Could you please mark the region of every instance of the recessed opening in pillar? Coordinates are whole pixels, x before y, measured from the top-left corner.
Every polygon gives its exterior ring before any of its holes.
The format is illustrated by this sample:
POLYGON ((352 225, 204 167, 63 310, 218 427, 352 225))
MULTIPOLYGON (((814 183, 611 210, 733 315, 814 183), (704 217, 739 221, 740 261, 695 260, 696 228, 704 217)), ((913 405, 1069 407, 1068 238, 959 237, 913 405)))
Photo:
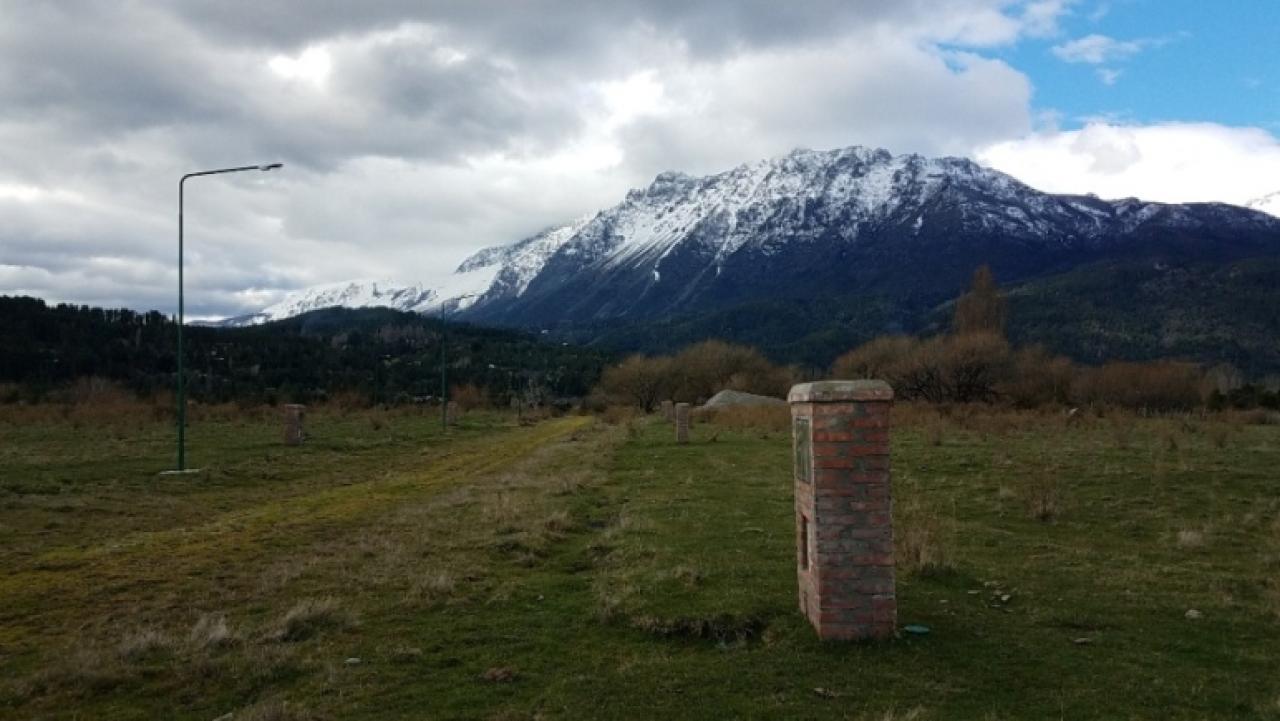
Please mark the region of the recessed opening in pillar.
POLYGON ((800 569, 807 570, 810 568, 810 544, 809 521, 807 517, 802 514, 800 517, 799 542, 800 551, 799 562, 800 569))

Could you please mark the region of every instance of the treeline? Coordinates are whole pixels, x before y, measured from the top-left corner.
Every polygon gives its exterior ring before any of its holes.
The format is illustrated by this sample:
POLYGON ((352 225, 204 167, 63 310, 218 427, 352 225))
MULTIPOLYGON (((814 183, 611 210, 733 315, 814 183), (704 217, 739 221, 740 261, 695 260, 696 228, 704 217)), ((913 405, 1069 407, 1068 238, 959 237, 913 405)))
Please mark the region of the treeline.
POLYGON ((898 399, 940 403, 1005 403, 1025 408, 1049 405, 1078 406, 1110 406, 1156 411, 1182 410, 1200 406, 1280 408, 1280 392, 1245 383, 1239 371, 1225 364, 1204 371, 1198 364, 1168 360, 1141 362, 1111 362, 1098 366, 1082 365, 1037 345, 1015 347, 1006 339, 1007 303, 988 267, 976 270, 971 288, 955 302, 950 332, 926 338, 901 335, 878 337, 838 357, 828 374, 775 365, 751 348, 715 341, 697 343, 672 356, 635 355, 605 370, 595 393, 600 402, 626 403, 650 412, 663 398, 699 404, 720 390, 731 389, 783 398, 792 383, 823 377, 846 379, 875 378, 889 382, 898 399))
MULTIPOLYGON (((186 327, 184 335, 189 398, 204 402, 315 402, 337 393, 354 394, 372 403, 434 402, 441 393, 441 347, 451 387, 473 386, 494 403, 505 403, 514 397, 527 404, 549 403, 561 398, 580 398, 590 390, 610 357, 593 349, 546 343, 527 333, 445 322, 387 309, 329 309, 266 325, 247 328, 186 327)), ((176 323, 162 314, 49 304, 34 298, 0 297, 0 384, 6 384, 0 402, 37 402, 55 397, 83 378, 108 379, 144 397, 168 393, 177 382, 176 323)))
POLYGON ((891 384, 898 398, 939 403, 1002 402, 1025 408, 1054 404, 1077 406, 1112 406, 1155 411, 1182 410, 1200 406, 1280 407, 1280 393, 1245 385, 1240 373, 1224 363, 1206 371, 1197 364, 1170 360, 1139 362, 1112 361, 1099 366, 1081 365, 1064 356, 1051 354, 1041 345, 1014 347, 1005 339, 1006 301, 987 266, 976 270, 971 289, 956 301, 950 333, 927 338, 892 336, 879 337, 837 358, 831 372, 839 378, 879 378, 891 384))

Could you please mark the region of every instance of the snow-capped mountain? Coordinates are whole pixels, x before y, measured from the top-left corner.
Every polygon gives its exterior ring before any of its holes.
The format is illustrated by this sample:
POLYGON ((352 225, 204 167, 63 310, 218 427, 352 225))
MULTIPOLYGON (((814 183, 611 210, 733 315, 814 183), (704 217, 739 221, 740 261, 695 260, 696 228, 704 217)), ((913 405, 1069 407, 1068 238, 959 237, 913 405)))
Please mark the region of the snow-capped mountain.
POLYGON ((402 284, 389 281, 360 280, 314 286, 290 293, 282 300, 256 313, 224 320, 221 325, 255 325, 292 317, 311 311, 331 307, 363 308, 376 307, 387 307, 408 311, 425 312, 433 308, 432 302, 438 299, 437 291, 415 284, 402 284))
POLYGON ((1050 195, 966 159, 895 155, 883 150, 852 147, 830 151, 799 150, 702 178, 666 171, 613 207, 509 245, 483 250, 464 261, 443 288, 355 285, 301 293, 253 317, 273 319, 327 305, 386 305, 406 310, 457 315, 468 320, 530 326, 623 319, 649 319, 780 298, 860 297, 920 308, 955 296, 977 265, 990 264, 1002 282, 1019 282, 1106 258, 1228 258, 1280 251, 1280 218, 1223 204, 1160 204, 1131 199, 1107 201, 1091 196, 1050 195))
POLYGON ((481 299, 464 316, 472 320, 520 325, 667 317, 769 299, 866 296, 923 305, 955 297, 977 265, 989 263, 1003 282, 1016 282, 1110 256, 1155 254, 1164 257, 1224 257, 1280 248, 1280 222, 1271 216, 1221 204, 1168 205, 1131 199, 1106 201, 1090 196, 1059 196, 1040 192, 1009 176, 961 158, 934 159, 855 147, 825 152, 802 150, 702 178, 674 172, 661 173, 649 187, 631 191, 623 202, 592 217, 559 244, 518 297, 496 294, 481 299))
POLYGON ((1245 207, 1264 212, 1280 218, 1280 191, 1276 191, 1251 200, 1247 203, 1245 207))

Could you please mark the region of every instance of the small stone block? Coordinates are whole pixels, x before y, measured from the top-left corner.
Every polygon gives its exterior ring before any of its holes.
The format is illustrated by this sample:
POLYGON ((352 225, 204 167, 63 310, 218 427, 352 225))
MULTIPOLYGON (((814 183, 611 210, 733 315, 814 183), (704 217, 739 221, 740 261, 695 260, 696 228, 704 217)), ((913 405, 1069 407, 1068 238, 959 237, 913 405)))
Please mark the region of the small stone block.
POLYGON ((303 425, 305 413, 305 405, 297 404, 287 404, 283 406, 284 412, 284 441, 286 445, 300 445, 306 437, 303 425))
POLYGON ((690 404, 686 403, 676 403, 675 410, 676 441, 681 444, 688 443, 689 439, 689 428, 690 404))

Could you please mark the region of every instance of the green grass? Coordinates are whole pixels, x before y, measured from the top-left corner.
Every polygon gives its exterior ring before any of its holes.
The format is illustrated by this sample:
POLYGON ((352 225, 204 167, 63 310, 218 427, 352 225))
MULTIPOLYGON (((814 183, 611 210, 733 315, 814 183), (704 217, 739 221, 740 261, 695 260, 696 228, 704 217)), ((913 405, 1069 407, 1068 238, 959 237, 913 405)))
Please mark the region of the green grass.
POLYGON ((615 427, 579 417, 520 427, 503 414, 469 414, 446 438, 431 414, 370 412, 312 414, 307 445, 284 448, 275 415, 208 417, 193 426, 193 454, 202 476, 157 478, 169 456, 170 432, 160 421, 117 419, 89 438, 73 417, 0 424, 0 700, 0 717, 25 718, 377 718, 1280 718, 1275 649, 1280 648, 1280 428, 1206 419, 1103 419, 962 412, 945 417, 903 408, 894 431, 895 524, 900 542, 935 559, 927 568, 899 568, 899 622, 926 624, 932 632, 877 644, 820 644, 796 609, 788 439, 785 431, 696 424, 691 445, 676 446, 669 426, 647 419, 615 427))

